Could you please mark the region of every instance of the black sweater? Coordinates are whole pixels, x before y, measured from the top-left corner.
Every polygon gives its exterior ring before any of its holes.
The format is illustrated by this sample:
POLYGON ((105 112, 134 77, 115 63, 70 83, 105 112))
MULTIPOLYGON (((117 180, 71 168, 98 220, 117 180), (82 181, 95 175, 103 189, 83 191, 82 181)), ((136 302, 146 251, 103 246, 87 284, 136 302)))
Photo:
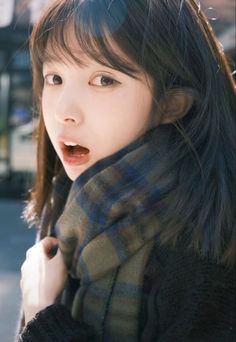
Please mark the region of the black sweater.
MULTIPOLYGON (((174 249, 162 247, 157 242, 148 261, 144 277, 142 303, 140 311, 139 330, 139 342, 186 342, 190 341, 199 342, 236 342, 235 321, 235 286, 236 282, 234 269, 223 266, 209 260, 202 259, 192 251, 183 246, 179 246, 174 249)), ((97 341, 91 327, 86 326, 83 322, 78 322, 72 319, 69 311, 63 305, 54 304, 41 311, 27 325, 17 340, 23 342, 70 342, 97 341)))

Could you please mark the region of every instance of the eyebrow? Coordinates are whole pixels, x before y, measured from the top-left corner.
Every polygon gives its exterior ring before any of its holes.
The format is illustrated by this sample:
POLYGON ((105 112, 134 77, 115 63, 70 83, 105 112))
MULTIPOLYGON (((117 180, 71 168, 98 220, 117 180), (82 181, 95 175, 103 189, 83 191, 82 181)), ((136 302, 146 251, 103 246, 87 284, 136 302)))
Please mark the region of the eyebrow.
MULTIPOLYGON (((78 55, 80 56, 84 56, 84 59, 79 57, 77 63, 76 58, 74 58, 68 54, 61 54, 60 58, 59 54, 49 53, 46 49, 45 52, 44 56, 42 60, 43 64, 48 64, 48 65, 56 63, 61 64, 67 64, 67 61, 71 61, 76 64, 83 68, 89 67, 89 63, 85 61, 89 59, 90 59, 83 51, 78 55)), ((135 71, 135 69, 129 74, 122 71, 111 66, 105 65, 104 65, 100 63, 94 59, 94 62, 97 63, 97 64, 116 71, 127 75, 136 79, 140 79, 139 76, 141 72, 142 74, 141 70, 137 69, 135 71)))

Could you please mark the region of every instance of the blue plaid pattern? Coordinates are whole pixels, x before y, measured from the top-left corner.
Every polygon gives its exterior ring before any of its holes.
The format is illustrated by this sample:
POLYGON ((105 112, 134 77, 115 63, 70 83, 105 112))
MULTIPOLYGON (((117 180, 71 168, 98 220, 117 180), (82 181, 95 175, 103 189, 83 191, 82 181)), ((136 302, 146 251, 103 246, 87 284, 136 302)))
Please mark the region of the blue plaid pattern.
POLYGON ((161 196, 157 178, 158 160, 157 147, 155 143, 156 129, 153 129, 133 143, 111 156, 101 160, 82 174, 72 185, 64 211, 56 225, 56 230, 60 247, 70 274, 74 278, 80 279, 80 287, 75 295, 71 308, 74 318, 82 319, 94 327, 100 339, 109 341, 111 336, 113 342, 137 341, 138 321, 143 279, 143 272, 155 237, 159 230, 157 206, 161 196))

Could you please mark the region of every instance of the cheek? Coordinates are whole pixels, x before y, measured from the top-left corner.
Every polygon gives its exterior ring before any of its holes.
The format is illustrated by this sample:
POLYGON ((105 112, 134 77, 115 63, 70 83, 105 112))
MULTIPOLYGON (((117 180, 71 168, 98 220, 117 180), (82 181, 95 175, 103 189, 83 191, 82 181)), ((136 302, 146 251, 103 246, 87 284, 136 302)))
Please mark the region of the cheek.
POLYGON ((152 97, 149 92, 143 92, 143 96, 134 92, 127 94, 127 92, 117 94, 113 99, 112 96, 109 100, 105 101, 98 106, 100 112, 97 112, 96 119, 91 120, 90 124, 94 133, 92 135, 95 146, 99 140, 99 148, 100 152, 109 154, 114 152, 135 140, 148 129, 151 117, 152 101, 152 97))
POLYGON ((47 116, 48 108, 48 102, 47 98, 44 94, 43 92, 42 99, 42 103, 41 101, 42 108, 42 112, 44 120, 45 121, 47 120, 45 120, 48 115, 47 116))
POLYGON ((46 130, 53 145, 54 145, 55 126, 55 121, 54 123, 52 112, 53 114, 52 101, 50 101, 45 97, 43 97, 42 100, 42 115, 46 130))
POLYGON ((149 90, 145 87, 139 86, 141 87, 137 87, 136 91, 135 91, 129 95, 131 96, 125 98, 125 101, 126 111, 128 115, 127 119, 127 124, 132 126, 135 128, 142 128, 142 126, 145 128, 147 124, 151 119, 152 105, 152 96, 149 90))
POLYGON ((42 112, 44 120, 46 127, 53 121, 53 117, 52 115, 54 108, 53 109, 53 104, 54 102, 52 98, 48 96, 43 93, 42 100, 42 112))

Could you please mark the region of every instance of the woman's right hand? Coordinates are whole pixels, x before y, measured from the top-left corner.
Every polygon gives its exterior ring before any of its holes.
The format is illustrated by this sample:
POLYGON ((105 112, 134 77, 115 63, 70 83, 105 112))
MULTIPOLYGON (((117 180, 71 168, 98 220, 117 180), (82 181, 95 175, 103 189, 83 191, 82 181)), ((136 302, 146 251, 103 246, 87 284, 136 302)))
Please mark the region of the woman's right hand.
POLYGON ((46 237, 27 251, 26 255, 26 259, 21 268, 21 280, 20 282, 23 300, 23 306, 25 317, 25 324, 34 317, 36 313, 50 305, 55 303, 56 299, 63 289, 67 278, 67 271, 62 255, 58 247, 56 255, 52 257, 50 255, 51 250, 58 245, 57 239, 52 237, 46 237))

